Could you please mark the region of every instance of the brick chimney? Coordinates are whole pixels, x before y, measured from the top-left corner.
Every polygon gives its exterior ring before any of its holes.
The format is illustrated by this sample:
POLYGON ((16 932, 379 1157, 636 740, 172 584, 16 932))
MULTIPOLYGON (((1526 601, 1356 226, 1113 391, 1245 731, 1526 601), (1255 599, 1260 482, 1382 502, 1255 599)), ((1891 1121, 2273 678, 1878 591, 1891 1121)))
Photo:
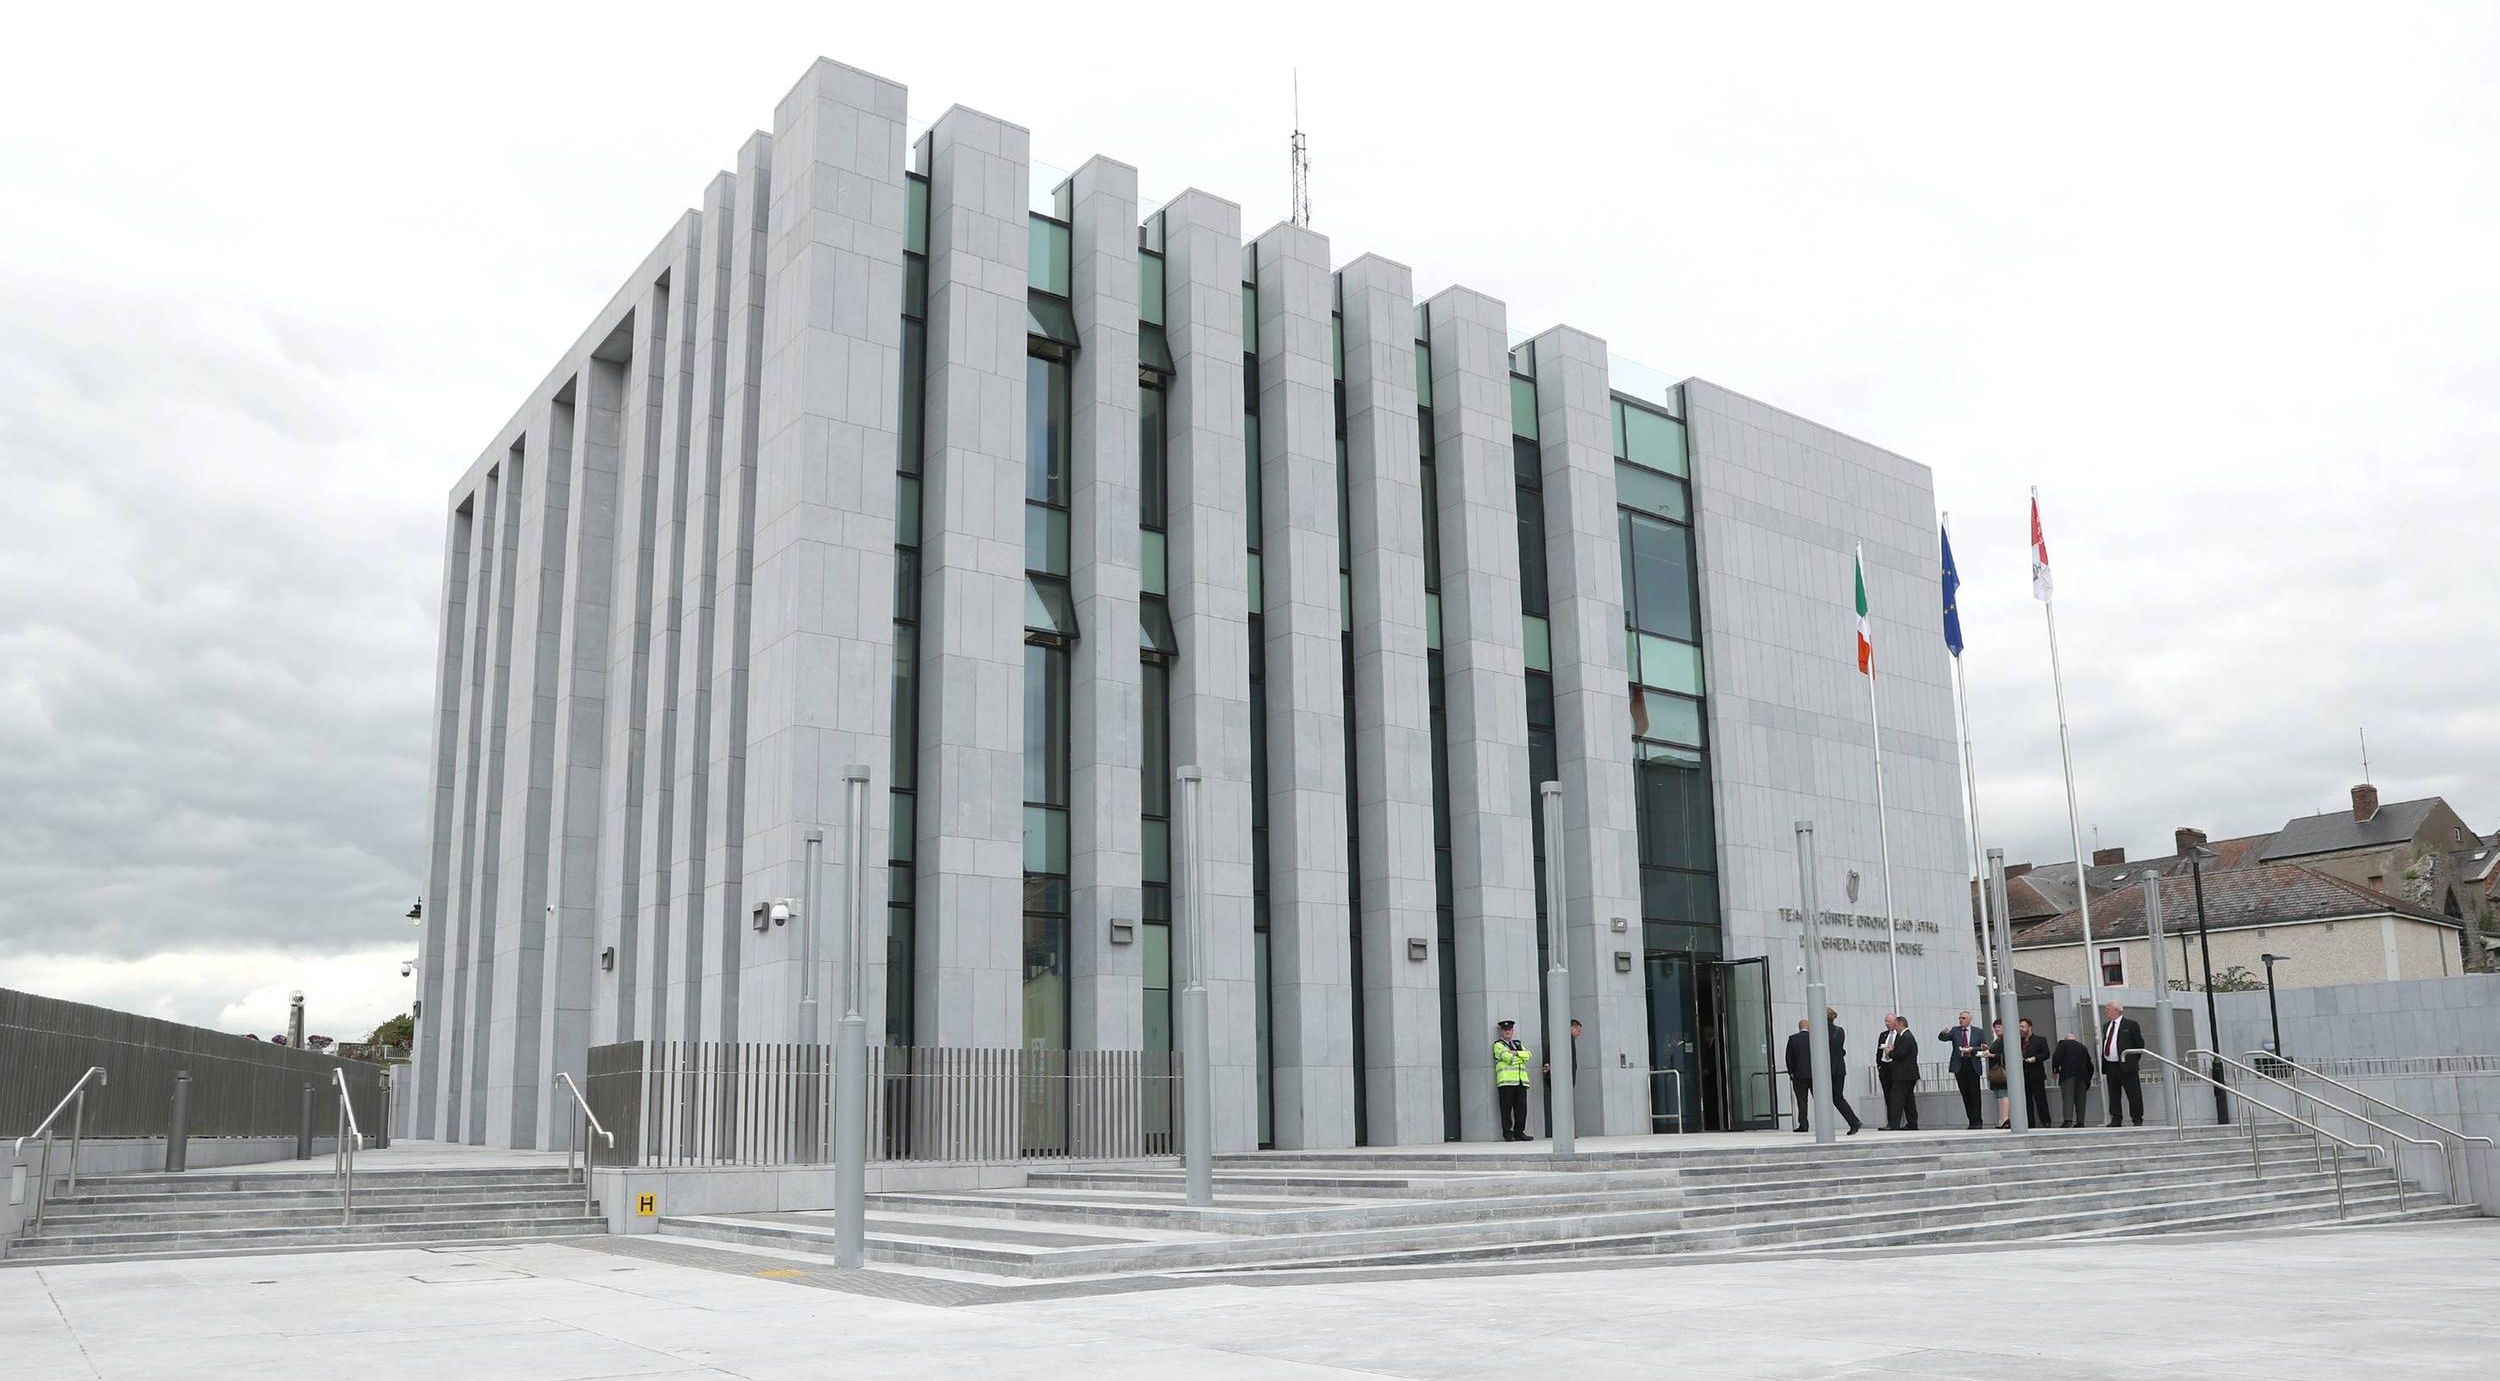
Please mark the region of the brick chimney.
POLYGON ((2174 853, 2184 856, 2194 849, 2205 846, 2209 840, 2205 831, 2191 827, 2180 827, 2174 830, 2174 853))
POLYGON ((2126 852, 2123 846, 2095 849, 2092 856, 2092 867, 2102 867, 2120 865, 2126 863, 2126 852))
POLYGON ((2375 786, 2366 783, 2352 787, 2351 794, 2354 819, 2358 822, 2367 822, 2375 816, 2379 807, 2379 796, 2375 786))

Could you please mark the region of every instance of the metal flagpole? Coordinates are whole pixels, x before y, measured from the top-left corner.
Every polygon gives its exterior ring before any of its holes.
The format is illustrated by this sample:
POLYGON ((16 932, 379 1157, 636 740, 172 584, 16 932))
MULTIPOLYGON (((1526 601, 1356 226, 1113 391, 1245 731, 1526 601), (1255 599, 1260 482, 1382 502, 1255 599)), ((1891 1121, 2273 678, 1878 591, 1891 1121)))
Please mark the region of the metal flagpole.
POLYGON ((1966 684, 1962 661, 1958 655, 1953 659, 1966 785, 1966 813, 1974 865, 1974 891, 1978 901, 1986 995, 1987 1015, 1992 1021, 2002 1018, 1999 972, 1996 962, 1995 932, 2003 918, 1993 916, 1984 873, 1982 836, 1977 813, 1975 790, 1975 762, 1972 755, 1968 723, 1966 684))
MULTIPOLYGON (((2053 592, 2036 588, 2045 610, 2070 825, 2070 838, 2075 857, 2078 908, 2081 924, 2084 966, 2096 1060, 2104 1048, 2098 969, 2090 918, 2088 888, 2089 860, 2083 849, 2071 751, 2071 739, 2063 697, 2062 674, 2054 615, 2053 592)), ((2032 488, 2035 563, 2045 569, 2045 545, 2039 523, 2036 485, 2032 488)))
MULTIPOLYGON (((1998 972, 1995 957, 1994 929, 1985 874, 1982 835, 1976 803, 1975 766, 1968 721, 1966 681, 1961 647, 1952 646, 1961 754, 1964 769, 1966 822, 1971 852, 1974 893, 1980 920, 1986 1014, 1992 1021, 2001 1018, 1998 972)), ((1943 515, 1944 545, 1949 554, 1949 513, 1943 515)))
MULTIPOLYGON (((1874 750, 1875 782, 1878 814, 1880 859, 1883 887, 1883 915, 1887 928, 1887 963, 1891 997, 1891 1014, 1902 1015, 1897 961, 1897 922, 1893 914, 1894 900, 1879 715, 1877 709, 1875 662, 1870 658, 1866 674, 1874 750)), ((1863 572, 1862 542, 1856 552, 1859 572, 1863 572)))
MULTIPOLYGON (((2027 1090, 2020 1052, 2019 995, 2015 987, 2010 925, 2000 925, 1998 935, 2002 971, 2007 975, 2007 993, 2010 1000, 2004 1037, 2006 1054, 2002 1062, 2007 1079, 2005 1090, 2010 1128, 2018 1133, 2029 1130, 2027 1090)), ((1985 853, 1986 886, 2000 917, 2007 915, 2003 853, 2002 849, 1989 849, 1985 853)))

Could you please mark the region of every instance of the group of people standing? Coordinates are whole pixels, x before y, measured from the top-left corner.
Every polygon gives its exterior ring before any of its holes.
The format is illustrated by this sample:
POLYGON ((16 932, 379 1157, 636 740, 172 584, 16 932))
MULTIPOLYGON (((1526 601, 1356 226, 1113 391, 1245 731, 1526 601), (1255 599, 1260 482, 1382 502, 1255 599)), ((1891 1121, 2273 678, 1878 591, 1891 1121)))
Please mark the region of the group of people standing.
MULTIPOLYGON (((2001 1018, 1993 1021, 1984 1035, 1967 1010, 1935 1038, 1948 1050, 1947 1068, 1957 1085, 1970 1131, 1983 1129, 1981 1084, 1997 1089, 1998 1129, 2010 1129, 2017 1078, 2030 1126, 2047 1127, 2052 1123, 2048 1086, 2054 1076, 2063 1098, 2062 1129, 2085 1126, 2087 1097, 2097 1066, 2104 1083, 2111 1127, 2122 1126, 2122 1106, 2137 1127, 2143 1125, 2143 1097, 2135 1052, 2146 1047, 2141 1028, 2118 1003, 2107 1005, 2097 1062, 2092 1048, 2066 1031, 2053 1048, 2027 1018, 2020 1020, 2010 1049, 2001 1018)), ((1885 1101, 1885 1131, 1918 1130, 1916 1092, 1921 1076, 1918 1061, 1920 1045, 1906 1018, 1893 1013, 1877 1043, 1875 1070, 1885 1101)), ((1786 1044, 1784 1061, 1796 1100, 1795 1132, 1807 1132, 1812 1089, 1810 1018, 1801 1018, 1786 1044)), ((1835 1009, 1827 1009, 1833 1108, 1855 1136, 1864 1125, 1845 1097, 1846 1035, 1835 1009)))

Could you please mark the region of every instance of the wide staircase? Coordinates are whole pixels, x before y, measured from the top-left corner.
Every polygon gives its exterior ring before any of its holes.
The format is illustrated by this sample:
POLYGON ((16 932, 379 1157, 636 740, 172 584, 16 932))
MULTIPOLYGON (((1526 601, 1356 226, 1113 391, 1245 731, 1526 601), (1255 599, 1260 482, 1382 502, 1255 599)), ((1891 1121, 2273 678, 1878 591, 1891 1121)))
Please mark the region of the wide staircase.
POLYGON ((339 1183, 329 1171, 259 1173, 211 1170, 80 1178, 76 1192, 51 1194, 41 1223, 28 1225, 0 1256, 0 1266, 334 1249, 347 1246, 415 1246, 604 1233, 606 1224, 576 1178, 562 1168, 365 1170, 354 1179, 352 1209, 343 1206, 339 1183))
MULTIPOLYGON (((1214 1206, 1185 1205, 1178 1170, 1168 1165, 1033 1172, 1022 1189, 877 1194, 868 1199, 866 1254, 872 1265, 1004 1284, 1116 1276, 1394 1268, 1551 1259, 1668 1257, 1704 1253, 1765 1254, 2436 1220, 2474 1215, 2347 1151, 2339 1167, 2308 1134, 2203 1128, 2178 1136, 2168 1129, 1859 1137, 1835 1147, 1720 1143, 1706 1137, 1663 1138, 1585 1152, 1566 1167, 1535 1151, 1263 1153, 1217 1157, 1214 1206)), ((782 1251, 831 1252, 830 1212, 665 1217, 662 1233, 782 1251)))

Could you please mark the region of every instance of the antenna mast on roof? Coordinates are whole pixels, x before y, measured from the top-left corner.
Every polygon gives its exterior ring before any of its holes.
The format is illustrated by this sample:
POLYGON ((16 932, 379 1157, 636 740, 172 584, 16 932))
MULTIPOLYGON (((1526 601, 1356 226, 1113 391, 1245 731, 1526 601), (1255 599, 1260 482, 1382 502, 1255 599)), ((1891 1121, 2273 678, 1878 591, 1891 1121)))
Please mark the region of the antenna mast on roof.
POLYGON ((2361 780, 2362 784, 2369 784, 2371 780, 2366 741, 2366 727, 2359 729, 2362 773, 2361 780))
POLYGON ((1306 137, 1299 124, 1298 67, 1293 76, 1293 112, 1294 126, 1291 137, 1291 223, 1299 227, 1308 227, 1311 222, 1311 209, 1308 182, 1309 160, 1306 137))

